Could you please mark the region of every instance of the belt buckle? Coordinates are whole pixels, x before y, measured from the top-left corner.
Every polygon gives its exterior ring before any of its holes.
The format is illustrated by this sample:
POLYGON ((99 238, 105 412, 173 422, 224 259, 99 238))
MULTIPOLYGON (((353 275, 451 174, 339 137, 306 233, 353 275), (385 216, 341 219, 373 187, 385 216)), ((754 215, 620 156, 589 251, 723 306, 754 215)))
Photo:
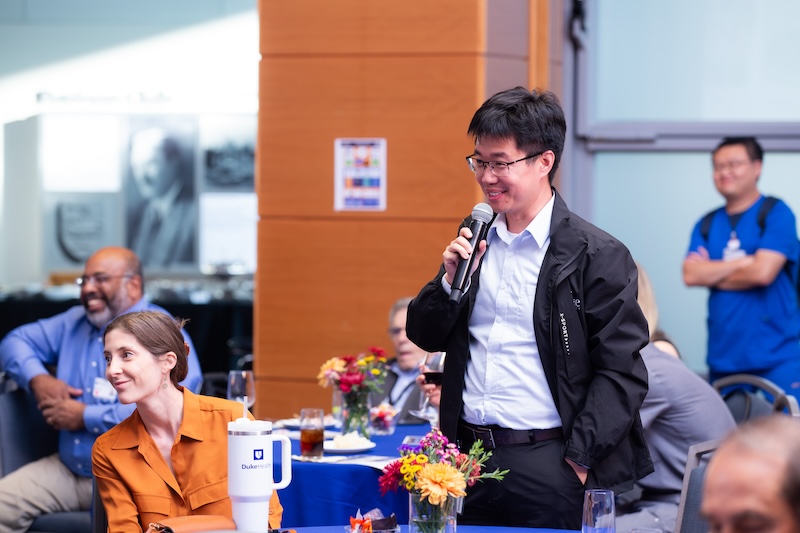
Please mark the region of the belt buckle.
POLYGON ((485 449, 495 449, 497 448, 491 428, 471 428, 475 440, 480 440, 483 442, 485 449), (484 436, 484 435, 488 435, 488 441, 484 436))

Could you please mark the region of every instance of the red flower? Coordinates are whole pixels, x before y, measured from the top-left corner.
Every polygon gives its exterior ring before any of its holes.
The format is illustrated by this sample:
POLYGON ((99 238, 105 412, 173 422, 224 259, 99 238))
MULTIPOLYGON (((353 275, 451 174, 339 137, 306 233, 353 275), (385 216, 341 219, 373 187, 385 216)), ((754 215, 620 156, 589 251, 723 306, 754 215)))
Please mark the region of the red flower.
POLYGON ((478 462, 471 459, 468 454, 460 453, 456 458, 456 468, 465 474, 467 479, 467 485, 472 486, 476 483, 481 473, 482 466, 478 462))
POLYGON ((354 386, 357 386, 362 384, 365 378, 363 374, 357 373, 351 373, 347 372, 349 373, 342 374, 340 380, 340 388, 343 392, 348 393, 351 391, 354 386))
POLYGON ((383 496, 390 490, 396 492, 402 481, 402 476, 400 472, 401 465, 401 461, 396 460, 384 467, 383 472, 379 479, 379 487, 381 496, 383 496))
POLYGON ((372 346, 368 348, 370 349, 369 350, 374 356, 379 357, 384 357, 384 359, 387 355, 386 351, 382 348, 380 347, 372 346))

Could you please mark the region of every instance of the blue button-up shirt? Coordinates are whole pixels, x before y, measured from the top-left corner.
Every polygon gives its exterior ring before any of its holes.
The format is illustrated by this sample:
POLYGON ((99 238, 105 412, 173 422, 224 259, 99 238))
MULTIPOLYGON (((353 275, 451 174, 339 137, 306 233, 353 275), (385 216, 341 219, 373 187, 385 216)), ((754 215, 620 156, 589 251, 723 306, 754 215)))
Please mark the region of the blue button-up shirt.
MULTIPOLYGON (((88 320, 83 306, 77 305, 58 315, 20 326, 9 333, 0 344, 0 363, 5 371, 22 387, 30 392, 30 382, 33 377, 47 373, 46 365, 57 366, 56 377, 71 386, 82 390, 83 394, 76 399, 87 405, 84 411, 84 429, 77 431, 60 430, 59 451, 61 459, 76 475, 91 477, 91 451, 95 438, 130 415, 135 408, 135 404, 121 405, 117 398, 107 399, 93 395, 96 380, 105 380, 106 363, 103 353, 103 329, 96 328, 88 320)), ((195 349, 189 335, 184 331, 184 337, 190 348, 188 376, 181 384, 197 393, 202 383, 202 373, 195 349)), ((143 298, 125 312, 152 310, 168 313, 167 311, 143 298)))

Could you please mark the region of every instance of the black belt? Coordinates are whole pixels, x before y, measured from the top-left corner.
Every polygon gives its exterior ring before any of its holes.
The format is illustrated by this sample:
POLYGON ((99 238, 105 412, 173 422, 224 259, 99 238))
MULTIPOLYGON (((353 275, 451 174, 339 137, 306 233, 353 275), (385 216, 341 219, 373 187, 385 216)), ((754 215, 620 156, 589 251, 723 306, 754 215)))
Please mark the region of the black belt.
POLYGON ((545 429, 518 430, 496 427, 477 426, 460 420, 456 431, 460 449, 465 450, 470 448, 475 441, 482 441, 485 449, 490 450, 501 446, 519 444, 529 444, 563 437, 562 427, 545 429))

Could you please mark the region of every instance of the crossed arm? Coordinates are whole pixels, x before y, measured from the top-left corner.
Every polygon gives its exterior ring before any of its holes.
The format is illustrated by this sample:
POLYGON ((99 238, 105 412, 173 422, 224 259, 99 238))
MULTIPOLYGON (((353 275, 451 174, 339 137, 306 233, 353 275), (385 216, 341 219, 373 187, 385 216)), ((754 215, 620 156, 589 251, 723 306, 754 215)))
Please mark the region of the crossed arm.
POLYGON ((725 290, 745 290, 770 285, 778 275, 786 263, 786 257, 782 254, 772 250, 760 249, 754 254, 730 261, 716 260, 710 260, 707 250, 703 247, 699 247, 698 251, 689 253, 683 264, 683 276, 686 286, 696 286, 713 287, 725 290))

